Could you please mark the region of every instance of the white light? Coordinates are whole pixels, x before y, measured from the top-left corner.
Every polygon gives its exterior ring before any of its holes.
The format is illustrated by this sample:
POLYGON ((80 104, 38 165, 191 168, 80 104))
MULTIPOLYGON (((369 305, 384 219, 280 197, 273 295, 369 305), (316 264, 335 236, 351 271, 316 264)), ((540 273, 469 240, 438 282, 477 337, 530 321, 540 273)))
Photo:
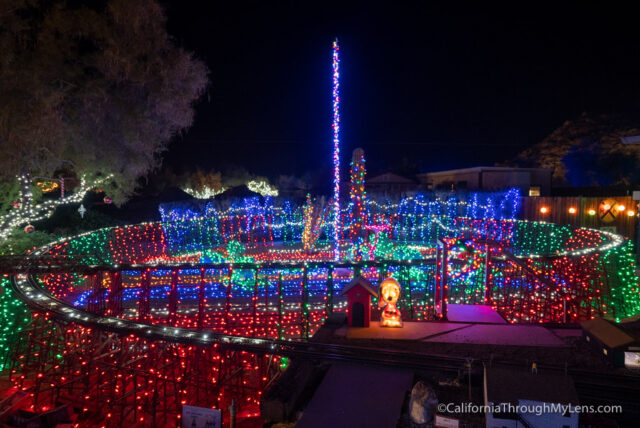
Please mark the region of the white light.
POLYGON ((253 180, 247 183, 246 185, 249 190, 262 196, 266 196, 277 197, 279 194, 278 189, 273 186, 269 185, 266 181, 262 180, 261 181, 253 180))
POLYGON ((195 198, 200 199, 211 199, 220 194, 221 194, 227 190, 224 186, 219 189, 215 189, 205 186, 200 190, 196 190, 192 188, 187 187, 182 189, 182 190, 195 198))

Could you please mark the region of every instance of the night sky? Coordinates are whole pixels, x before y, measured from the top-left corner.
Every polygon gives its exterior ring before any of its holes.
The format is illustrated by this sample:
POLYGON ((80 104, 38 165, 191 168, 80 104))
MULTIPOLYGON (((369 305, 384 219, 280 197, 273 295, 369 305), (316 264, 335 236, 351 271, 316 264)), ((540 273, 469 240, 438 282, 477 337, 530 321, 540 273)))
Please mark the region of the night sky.
POLYGON ((308 171, 329 171, 331 159, 331 41, 338 36, 341 46, 343 172, 354 147, 364 147, 370 174, 385 171, 428 171, 487 164, 506 160, 543 138, 565 121, 584 113, 626 113, 640 110, 640 34, 637 30, 637 14, 625 8, 559 5, 542 6, 538 2, 528 8, 519 3, 495 9, 457 4, 448 8, 415 4, 371 6, 369 2, 206 2, 165 1, 170 34, 208 64, 211 72, 211 86, 207 98, 198 104, 194 127, 172 144, 165 163, 178 172, 196 167, 222 169, 230 165, 243 166, 253 173, 275 177, 280 174, 299 174, 308 171))

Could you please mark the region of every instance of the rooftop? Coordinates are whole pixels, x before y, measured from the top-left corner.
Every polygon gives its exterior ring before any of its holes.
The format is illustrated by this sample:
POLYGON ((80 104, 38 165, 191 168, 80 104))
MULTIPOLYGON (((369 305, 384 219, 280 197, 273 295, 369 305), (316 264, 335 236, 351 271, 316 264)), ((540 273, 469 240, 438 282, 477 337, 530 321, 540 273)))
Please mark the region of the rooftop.
POLYGON ((341 292, 341 296, 342 295, 346 294, 349 290, 358 285, 362 287, 374 296, 377 297, 378 293, 375 287, 368 280, 361 276, 355 278, 346 286, 345 286, 341 292))
POLYGON ((570 376, 541 373, 534 374, 529 370, 515 369, 496 367, 487 367, 486 372, 486 381, 487 401, 495 403, 510 403, 517 406, 519 400, 530 400, 549 403, 571 404, 575 405, 579 404, 578 397, 574 384, 570 376))
POLYGON ((596 318, 581 323, 582 329, 595 337, 600 341, 610 348, 615 348, 627 345, 638 341, 638 339, 620 327, 602 318, 596 318))
POLYGON ((417 174, 419 176, 432 176, 465 173, 488 172, 502 172, 517 171, 521 172, 542 171, 547 171, 551 174, 553 170, 548 168, 530 168, 508 167, 478 166, 480 167, 475 167, 432 172, 417 174))
POLYGON ((640 143, 640 135, 636 135, 632 136, 622 137, 621 140, 623 144, 636 144, 640 143))
POLYGON ((537 325, 525 325, 461 322, 417 322, 405 321, 403 328, 394 328, 382 327, 378 321, 372 321, 369 328, 342 326, 334 334, 351 339, 382 339, 400 341, 427 342, 459 344, 540 347, 562 348, 567 346, 562 339, 545 327, 537 325))
POLYGON ((398 370, 387 368, 358 365, 342 364, 338 363, 332 365, 304 411, 303 416, 295 426, 301 428, 330 427, 343 427, 347 428, 358 427, 386 427, 395 426, 400 416, 406 391, 411 389, 414 375, 412 371, 398 370))
POLYGON ((456 322, 477 322, 488 323, 507 324, 507 321, 494 309, 491 306, 485 305, 447 304, 447 317, 449 321, 456 322))
POLYGON ((390 173, 385 173, 371 178, 367 180, 367 184, 385 184, 390 183, 411 184, 415 184, 414 181, 408 178, 389 172, 390 173))

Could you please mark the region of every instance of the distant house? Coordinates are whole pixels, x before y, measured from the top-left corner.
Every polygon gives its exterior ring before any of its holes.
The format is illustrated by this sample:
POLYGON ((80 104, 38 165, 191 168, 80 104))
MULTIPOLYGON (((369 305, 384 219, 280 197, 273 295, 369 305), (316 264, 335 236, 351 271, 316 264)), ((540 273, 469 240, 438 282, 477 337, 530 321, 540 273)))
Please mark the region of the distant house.
POLYGON ((551 187, 552 169, 538 168, 492 167, 476 167, 469 168, 417 174, 418 181, 429 190, 501 190, 515 187, 520 189, 523 196, 542 196, 549 195, 551 187))
POLYGON ((616 366, 625 366, 629 368, 640 368, 640 340, 630 332, 607 320, 599 318, 581 322, 584 337, 602 357, 616 366))
POLYGON ((485 415, 487 428, 519 428, 523 427, 536 428, 558 427, 563 428, 578 428, 579 416, 578 412, 564 411, 569 406, 575 406, 579 404, 576 390, 572 379, 565 375, 546 374, 508 368, 485 368, 484 379, 484 401, 487 406, 502 406, 506 411, 493 412, 488 410, 485 415))
POLYGON ((635 136, 631 136, 623 137, 621 138, 621 142, 626 145, 636 144, 640 144, 640 135, 633 135, 635 136))
POLYGON ((405 194, 411 192, 416 192, 418 189, 418 183, 411 179, 390 172, 366 179, 366 189, 368 194, 379 195, 392 195, 405 194))

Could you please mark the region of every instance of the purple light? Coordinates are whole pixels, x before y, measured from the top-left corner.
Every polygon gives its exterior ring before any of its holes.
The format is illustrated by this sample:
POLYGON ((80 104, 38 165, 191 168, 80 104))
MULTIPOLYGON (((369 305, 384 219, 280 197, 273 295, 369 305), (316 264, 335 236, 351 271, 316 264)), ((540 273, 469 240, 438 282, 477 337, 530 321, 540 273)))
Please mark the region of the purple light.
POLYGON ((339 47, 337 38, 333 43, 333 91, 332 95, 333 103, 333 141, 334 189, 334 217, 333 221, 334 245, 334 258, 338 260, 340 255, 339 246, 340 218, 340 159, 339 136, 340 124, 339 105, 340 101, 339 90, 339 47))

